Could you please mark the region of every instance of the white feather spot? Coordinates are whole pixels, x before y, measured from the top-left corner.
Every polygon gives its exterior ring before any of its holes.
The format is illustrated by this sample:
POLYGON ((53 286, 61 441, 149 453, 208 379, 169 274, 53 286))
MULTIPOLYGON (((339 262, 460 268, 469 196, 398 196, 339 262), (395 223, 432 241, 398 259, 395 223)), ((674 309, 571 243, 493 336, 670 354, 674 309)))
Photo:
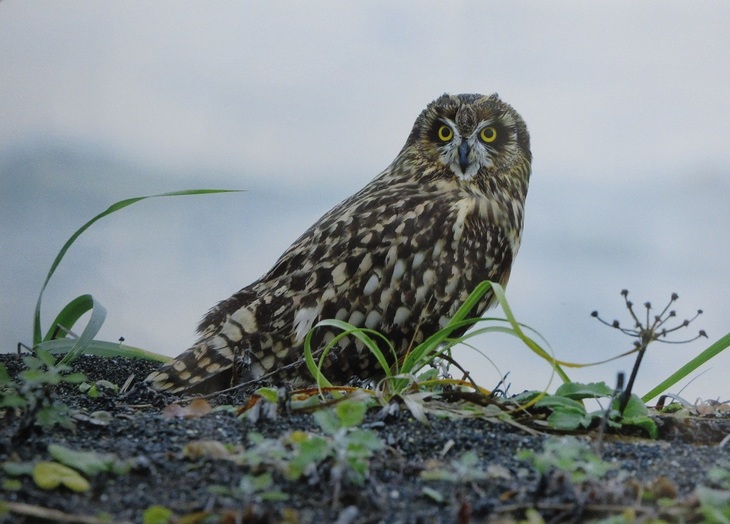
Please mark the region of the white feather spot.
POLYGON ((373 262, 372 255, 368 252, 363 258, 358 268, 358 272, 360 273, 364 273, 368 271, 372 268, 373 262))
POLYGON ((453 234, 452 249, 456 249, 459 244, 462 237, 467 216, 472 213, 478 202, 472 197, 468 197, 457 202, 454 207, 456 207, 456 218, 452 227, 453 234))
POLYGON ((394 267, 392 278, 391 282, 396 282, 402 277, 406 270, 406 266, 405 262, 400 258, 396 263, 394 267))
POLYGON ((370 329, 376 329, 379 325, 382 316, 377 310, 373 310, 369 312, 365 321, 365 326, 370 329))
POLYGON ((434 270, 432 269, 427 269, 423 274, 423 284, 427 287, 431 287, 435 284, 436 280, 436 274, 434 270))
POLYGON ((349 323, 355 326, 356 326, 360 327, 365 318, 365 315, 360 311, 356 311, 352 312, 348 320, 349 323))
MULTIPOLYGON (((244 307, 239 309, 231 315, 231 319, 240 324, 246 333, 253 333, 257 332, 259 328, 253 312, 249 309, 244 307)), ((234 340, 239 340, 243 337, 240 334, 237 338, 230 337, 234 340)))
POLYGON ((424 260, 425 260, 425 256, 424 252, 418 252, 413 256, 412 267, 414 269, 416 269, 421 266, 424 260))
POLYGON ((344 283, 347 279, 348 275, 347 274, 347 265, 344 261, 338 265, 332 270, 332 276, 333 282, 335 286, 339 286, 344 283))
POLYGON ((223 325, 220 334, 225 335, 229 339, 234 342, 238 342, 243 338, 243 334, 240 328, 235 324, 228 322, 223 325))
POLYGON ((382 311, 385 311, 388 307, 392 298, 393 294, 393 290, 391 288, 387 288, 381 293, 379 306, 382 311))
POLYGON ((374 273, 370 278, 366 284, 363 290, 363 296, 369 296, 377 289, 380 279, 377 273, 374 273))
POLYGON ((216 349, 217 353, 217 356, 227 360, 233 361, 234 359, 233 353, 230 347, 224 346, 226 347, 220 347, 216 349))
POLYGON ((306 335, 312 327, 319 313, 318 308, 314 307, 308 307, 297 310, 294 320, 294 331, 295 339, 294 343, 298 345, 303 342, 306 335))
POLYGON ((275 362, 275 357, 272 355, 268 355, 268 356, 261 360, 261 365, 266 371, 270 371, 273 367, 276 361, 275 362))
POLYGON ((439 257, 442 251, 445 244, 445 240, 443 239, 439 239, 435 244, 433 250, 433 257, 435 258, 439 257))
POLYGON ((407 321, 411 314, 411 310, 401 305, 396 311, 393 321, 395 325, 403 325, 407 321))
POLYGON ((392 245, 389 249, 386 255, 385 260, 385 267, 390 266, 395 263, 395 262, 397 258, 397 245, 392 245))

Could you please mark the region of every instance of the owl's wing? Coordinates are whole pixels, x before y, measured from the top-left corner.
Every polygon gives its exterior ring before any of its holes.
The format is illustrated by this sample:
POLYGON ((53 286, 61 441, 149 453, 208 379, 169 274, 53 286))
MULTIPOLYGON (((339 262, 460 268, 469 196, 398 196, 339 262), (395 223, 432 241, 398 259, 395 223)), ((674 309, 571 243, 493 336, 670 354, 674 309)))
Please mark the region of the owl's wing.
MULTIPOLYGON (((487 253, 467 256, 458 244, 486 231, 469 231, 487 227, 466 214, 463 224, 454 223, 454 197, 426 192, 416 183, 378 184, 377 180, 326 214, 291 245, 267 274, 212 309, 200 324, 201 338, 196 344, 159 372, 158 379, 172 384, 170 391, 189 388, 190 384, 208 385, 211 390, 220 389, 220 380, 229 380, 236 354, 242 359, 243 378, 257 378, 301 360, 304 336, 320 319, 338 318, 354 325, 378 330, 391 339, 398 353, 444 325, 474 287, 486 278, 497 280, 511 262, 509 254, 485 267, 487 253)), ((367 373, 367 359, 355 353, 344 355, 338 364, 341 375, 367 373)), ((493 252, 509 251, 501 234, 494 229, 488 249, 493 252)))

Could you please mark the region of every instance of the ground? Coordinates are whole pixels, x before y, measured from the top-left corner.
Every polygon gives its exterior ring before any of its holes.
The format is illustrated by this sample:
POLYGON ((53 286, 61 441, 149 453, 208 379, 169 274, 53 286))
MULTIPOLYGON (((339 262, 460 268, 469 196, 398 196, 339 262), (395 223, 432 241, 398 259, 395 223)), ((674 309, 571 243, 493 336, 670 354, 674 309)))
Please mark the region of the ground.
MULTIPOLYGON (((0 431, 0 479, 3 489, 0 499, 0 521, 15 522, 63 521, 68 522, 144 522, 166 522, 308 522, 363 523, 518 522, 524 519, 535 522, 583 522, 613 515, 622 518, 702 521, 697 487, 711 485, 710 470, 730 457, 730 444, 720 442, 730 433, 730 419, 716 416, 708 419, 658 417, 659 439, 612 434, 599 437, 596 430, 586 431, 575 440, 556 441, 559 436, 533 431, 493 418, 449 418, 430 415, 427 425, 414 419, 406 408, 370 409, 361 428, 375 432, 382 446, 360 462, 370 467, 362 484, 347 475, 332 457, 310 465, 305 472, 294 479, 274 463, 274 450, 260 463, 241 454, 252 449, 251 433, 261 434, 264 441, 290 453, 297 442, 323 432, 310 413, 287 413, 286 409, 262 411, 256 421, 241 412, 248 398, 242 393, 209 400, 211 404, 235 407, 188 418, 165 415, 162 409, 180 399, 151 391, 139 382, 157 365, 146 361, 83 356, 73 366, 86 374, 90 383, 102 379, 121 386, 134 374, 127 393, 103 393, 94 399, 70 386, 59 387, 58 394, 76 413, 75 430, 34 428, 18 437, 19 420, 6 411, 0 431), (76 450, 109 453, 128 466, 128 472, 105 472, 83 475, 91 482, 88 491, 75 492, 65 487, 42 490, 30 475, 10 474, 7 465, 51 461, 48 449, 52 443, 76 450), (556 466, 537 472, 534 460, 518 455, 521 450, 542 454, 547 442, 559 442, 558 448, 580 446, 580 440, 591 446, 612 469, 606 474, 592 473, 582 457, 571 460, 586 467, 572 475, 556 466), (256 485, 261 474, 272 473, 270 484, 256 485), (157 515, 148 508, 162 505, 157 515), (108 413, 108 420, 94 413, 108 413)), ((0 355, 12 377, 22 368, 19 356, 0 355)), ((277 457, 285 465, 293 457, 277 457)))

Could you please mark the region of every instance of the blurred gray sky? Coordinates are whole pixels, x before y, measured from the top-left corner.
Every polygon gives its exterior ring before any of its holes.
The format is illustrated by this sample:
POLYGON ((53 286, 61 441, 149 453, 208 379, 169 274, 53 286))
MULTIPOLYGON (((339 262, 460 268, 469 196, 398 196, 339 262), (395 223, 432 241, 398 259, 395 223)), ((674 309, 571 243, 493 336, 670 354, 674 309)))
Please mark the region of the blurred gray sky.
MULTIPOLYGON (((123 2, 6 0, 0 3, 0 220, 0 350, 12 351, 18 341, 30 342, 33 307, 46 271, 65 239, 86 220, 118 199, 147 193, 197 187, 242 188, 247 193, 143 202, 97 224, 72 248, 47 291, 43 319, 48 323, 68 299, 92 292, 109 310, 101 336, 175 356, 194 340, 194 326, 207 309, 267 271, 281 252, 323 212, 368 182, 394 159, 422 107, 443 92, 497 92, 523 115, 531 132, 534 161, 523 244, 507 291, 515 314, 546 337, 559 359, 597 361, 630 348, 632 343, 589 317, 593 308, 610 318, 626 319, 619 291, 628 287, 635 302, 661 304, 676 290, 680 317, 705 309, 695 328, 708 331, 710 342, 652 348, 639 377, 641 394, 730 329, 730 149, 727 144, 730 123, 730 4, 717 2, 316 2, 123 2)), ((514 391, 542 386, 550 375, 546 365, 510 339, 492 335, 476 343, 511 379, 514 391)), ((724 355, 682 393, 688 398, 726 396, 730 355, 724 355)), ((500 377, 486 360, 464 347, 458 356, 487 387, 500 377)), ((575 380, 614 380, 615 370, 630 368, 630 360, 570 373, 575 380)))

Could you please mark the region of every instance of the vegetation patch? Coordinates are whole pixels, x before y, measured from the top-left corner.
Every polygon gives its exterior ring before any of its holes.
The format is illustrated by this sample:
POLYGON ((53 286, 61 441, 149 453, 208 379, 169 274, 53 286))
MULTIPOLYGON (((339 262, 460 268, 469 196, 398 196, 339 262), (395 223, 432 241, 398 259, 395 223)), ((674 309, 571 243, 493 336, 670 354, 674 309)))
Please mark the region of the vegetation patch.
MULTIPOLYGON (((701 312, 677 322, 676 293, 657 315, 648 301, 640 315, 623 290, 631 327, 594 315, 599 321, 633 338, 635 361, 629 379, 586 384, 572 383, 565 369, 585 365, 558 360, 538 332, 518 322, 500 285, 488 281, 479 285, 446 326, 400 358, 391 358, 392 346, 381 334, 329 319, 312 328, 335 327, 342 332, 326 348, 312 348, 308 334, 304 358, 316 388, 293 391, 265 384, 246 384, 216 395, 194 398, 171 397, 149 389, 141 380, 167 358, 121 343, 95 340, 107 310, 90 295, 81 295, 65 305, 43 337, 39 318, 43 290, 71 244, 93 223, 148 196, 119 201, 81 227, 64 246, 50 268, 35 310, 32 343, 24 353, 0 355, 0 484, 0 516, 22 521, 187 523, 204 522, 461 522, 493 520, 501 522, 596 521, 609 522, 730 521, 730 474, 727 462, 718 461, 730 445, 730 405, 725 401, 689 403, 677 395, 663 395, 656 406, 646 405, 730 345, 730 333, 720 338, 640 399, 633 391, 644 354, 652 343, 683 343, 676 335, 695 321, 701 312), (506 378, 490 390, 474 382, 453 357, 452 349, 479 333, 508 333, 545 361, 563 381, 553 393, 539 389, 509 396, 506 378), (321 371, 321 363, 336 342, 349 337, 362 341, 380 363, 386 376, 379 382, 343 386, 331 383, 321 371), (486 293, 494 293, 506 318, 469 318, 469 313, 486 293), (82 317, 90 319, 77 336, 73 330, 82 317), (452 336, 466 327, 474 328, 461 337, 452 336), (589 410, 586 400, 600 407, 589 410)), ((220 192, 198 189, 155 196, 175 196, 220 192)))

